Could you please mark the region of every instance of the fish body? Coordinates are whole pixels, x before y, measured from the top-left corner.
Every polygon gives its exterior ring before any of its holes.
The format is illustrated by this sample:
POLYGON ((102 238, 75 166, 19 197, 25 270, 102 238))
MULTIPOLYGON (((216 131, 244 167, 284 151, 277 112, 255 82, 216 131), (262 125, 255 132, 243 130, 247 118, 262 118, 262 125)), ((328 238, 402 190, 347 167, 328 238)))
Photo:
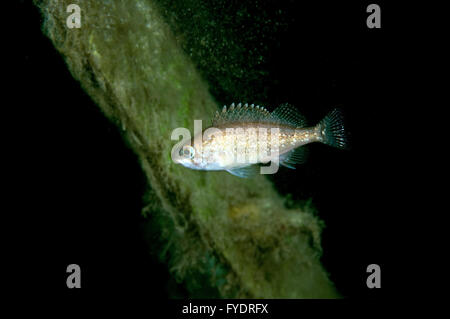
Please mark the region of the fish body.
POLYGON ((298 112, 296 108, 288 104, 283 104, 270 113, 263 107, 251 105, 231 104, 228 108, 224 106, 223 110, 216 113, 211 126, 195 136, 192 140, 180 146, 176 162, 191 169, 208 170, 224 170, 241 177, 247 177, 254 174, 258 164, 262 164, 275 161, 284 166, 294 169, 296 164, 304 162, 305 158, 305 150, 304 145, 314 142, 320 142, 340 148, 346 148, 346 139, 341 114, 338 109, 334 110, 315 126, 307 127, 304 117, 298 112))

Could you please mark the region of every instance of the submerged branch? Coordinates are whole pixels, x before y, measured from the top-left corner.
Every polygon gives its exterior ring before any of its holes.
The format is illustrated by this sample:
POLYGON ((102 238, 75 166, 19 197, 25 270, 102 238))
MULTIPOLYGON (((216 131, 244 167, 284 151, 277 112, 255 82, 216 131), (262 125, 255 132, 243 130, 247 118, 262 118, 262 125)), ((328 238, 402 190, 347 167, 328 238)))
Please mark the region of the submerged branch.
POLYGON ((165 245, 160 250, 160 255, 168 264, 173 274, 196 296, 209 297, 192 291, 201 291, 201 285, 207 285, 216 292, 216 297, 291 298, 332 298, 338 296, 319 260, 321 251, 320 237, 321 225, 311 208, 287 209, 271 183, 263 176, 248 180, 235 177, 225 172, 201 172, 188 170, 171 162, 170 152, 174 143, 169 137, 176 126, 192 129, 194 119, 209 119, 217 107, 198 71, 182 50, 152 1, 79 1, 82 17, 81 28, 68 29, 66 25, 67 6, 75 1, 46 0, 37 2, 44 16, 44 31, 64 58, 71 73, 103 111, 122 131, 125 140, 137 155, 148 180, 147 206, 142 211, 150 214, 165 245))

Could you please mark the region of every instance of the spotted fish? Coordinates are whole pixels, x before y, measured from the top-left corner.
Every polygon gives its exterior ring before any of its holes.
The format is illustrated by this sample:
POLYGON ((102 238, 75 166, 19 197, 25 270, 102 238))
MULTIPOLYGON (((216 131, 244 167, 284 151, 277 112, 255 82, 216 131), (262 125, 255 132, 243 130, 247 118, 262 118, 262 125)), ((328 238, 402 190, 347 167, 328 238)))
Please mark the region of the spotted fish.
POLYGON ((344 128, 342 113, 336 108, 316 125, 308 127, 304 118, 293 105, 282 104, 272 112, 267 111, 264 107, 239 103, 236 106, 233 102, 229 107, 224 106, 222 111, 217 111, 212 121, 212 125, 190 140, 183 144, 179 145, 175 151, 176 157, 175 162, 191 169, 204 170, 225 170, 238 177, 249 177, 258 172, 259 164, 275 161, 288 168, 295 169, 295 165, 305 161, 305 150, 304 145, 314 142, 319 142, 339 148, 346 148, 347 140, 344 128))

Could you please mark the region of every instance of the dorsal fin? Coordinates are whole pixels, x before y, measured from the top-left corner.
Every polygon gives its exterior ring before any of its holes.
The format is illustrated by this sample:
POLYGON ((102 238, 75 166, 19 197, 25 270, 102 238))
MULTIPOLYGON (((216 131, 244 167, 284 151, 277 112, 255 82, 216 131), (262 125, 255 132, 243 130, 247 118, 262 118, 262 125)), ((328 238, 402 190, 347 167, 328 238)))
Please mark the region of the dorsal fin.
POLYGON ((295 107, 289 104, 282 104, 271 113, 271 122, 286 125, 293 126, 297 128, 306 127, 306 120, 299 112, 295 107))
POLYGON ((270 118, 270 114, 264 107, 257 105, 256 107, 254 104, 248 105, 247 102, 244 106, 240 103, 236 105, 233 103, 228 107, 224 106, 221 112, 217 111, 214 117, 212 122, 212 126, 217 126, 225 123, 248 122, 260 122, 268 120, 270 118))
POLYGON ((224 106, 221 112, 217 111, 212 122, 212 126, 217 126, 225 123, 248 122, 262 122, 286 125, 298 128, 305 127, 306 125, 306 120, 298 111, 295 107, 289 104, 282 104, 271 113, 267 111, 264 107, 258 105, 256 106, 253 104, 249 105, 247 104, 243 105, 240 103, 236 105, 233 103, 228 107, 224 106))

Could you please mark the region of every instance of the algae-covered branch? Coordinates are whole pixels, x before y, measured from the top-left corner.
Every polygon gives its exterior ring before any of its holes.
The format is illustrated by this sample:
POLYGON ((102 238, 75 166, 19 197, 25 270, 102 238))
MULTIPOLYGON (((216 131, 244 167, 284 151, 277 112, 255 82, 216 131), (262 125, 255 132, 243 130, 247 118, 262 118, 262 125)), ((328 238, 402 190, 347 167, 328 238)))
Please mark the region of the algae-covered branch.
MULTIPOLYGON (((177 11, 165 6, 164 2, 146 0, 76 1, 45 0, 35 2, 40 8, 44 17, 43 30, 64 58, 71 73, 107 117, 117 125, 117 130, 121 130, 125 141, 138 157, 148 182, 148 190, 143 214, 152 217, 153 228, 157 230, 162 242, 159 254, 174 276, 195 296, 274 298, 333 298, 338 296, 332 283, 320 262, 321 246, 320 240, 321 224, 310 206, 292 209, 286 208, 284 199, 276 192, 272 183, 265 177, 260 175, 253 179, 241 179, 224 172, 202 172, 187 170, 171 161, 170 153, 174 142, 170 137, 172 130, 178 127, 193 129, 194 119, 209 120, 218 107, 209 87, 216 85, 199 70, 198 60, 200 52, 192 44, 193 55, 187 52, 189 37, 184 38, 175 27, 177 11), (68 28, 66 22, 68 15, 66 8, 73 2, 81 7, 81 28, 68 28)), ((213 27, 200 28, 193 24, 202 39, 202 50, 208 51, 208 47, 227 40, 226 30, 220 29, 225 35, 214 35, 218 29, 213 27)), ((215 60, 215 66, 226 65, 228 55, 235 61, 240 61, 241 48, 223 43, 227 49, 227 55, 209 55, 204 58, 215 60)), ((199 4, 191 8, 200 16, 205 16, 209 11, 199 4)), ((231 88, 222 83, 219 89, 233 95, 231 88)))

